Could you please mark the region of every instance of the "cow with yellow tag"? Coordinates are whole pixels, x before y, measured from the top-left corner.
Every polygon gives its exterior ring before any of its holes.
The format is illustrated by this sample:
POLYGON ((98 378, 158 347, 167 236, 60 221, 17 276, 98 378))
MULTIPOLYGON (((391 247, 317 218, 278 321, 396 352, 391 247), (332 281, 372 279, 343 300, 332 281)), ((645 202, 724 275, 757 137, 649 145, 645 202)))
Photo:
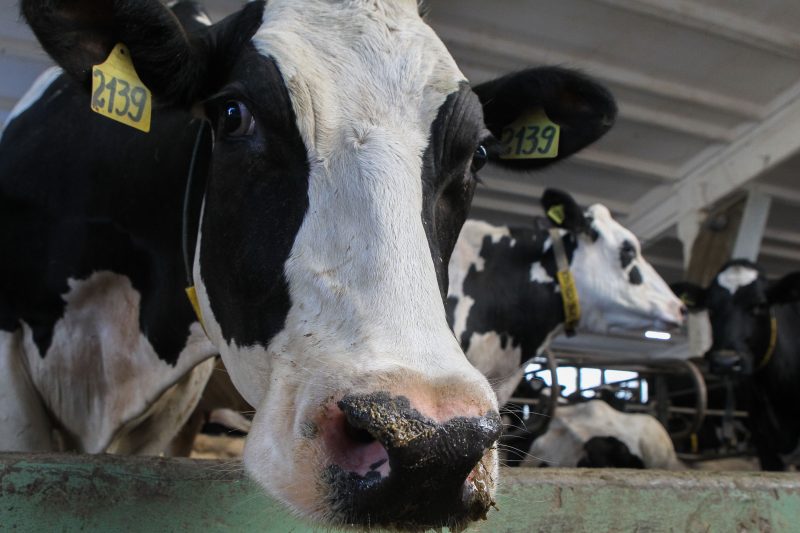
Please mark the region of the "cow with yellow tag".
POLYGON ((563 328, 569 334, 582 331, 600 334, 627 331, 661 330, 678 327, 683 321, 686 308, 643 256, 637 238, 613 218, 605 206, 597 204, 583 210, 569 194, 548 188, 541 199, 545 217, 534 219, 532 227, 494 226, 481 221, 469 220, 465 223, 451 259, 447 317, 469 360, 491 380, 501 405, 508 399, 522 376, 524 363, 534 356, 550 336, 563 328))
POLYGON ((270 494, 321 528, 462 529, 492 509, 498 475, 497 442, 501 428, 496 398, 486 378, 467 362, 446 321, 447 265, 484 164, 490 163, 532 171, 570 156, 608 131, 617 113, 608 90, 579 73, 556 67, 537 68, 471 86, 413 0, 287 0, 253 1, 211 26, 203 16, 183 18, 176 12, 191 3, 164 4, 157 0, 22 0, 22 14, 43 47, 62 70, 48 71, 11 115, 0 142, 0 354, 0 416, 13 431, 0 432, 0 449, 160 454, 191 413, 219 353, 235 386, 256 410, 244 454, 246 471, 270 494), (543 157, 504 160, 504 132, 532 116, 548 118, 541 131, 525 128, 519 152, 543 157))

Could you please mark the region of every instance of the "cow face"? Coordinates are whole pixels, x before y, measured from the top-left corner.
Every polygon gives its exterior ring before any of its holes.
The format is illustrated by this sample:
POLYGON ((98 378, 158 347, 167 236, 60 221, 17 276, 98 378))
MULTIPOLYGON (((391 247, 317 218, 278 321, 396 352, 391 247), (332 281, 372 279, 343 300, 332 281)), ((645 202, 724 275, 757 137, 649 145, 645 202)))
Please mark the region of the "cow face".
MULTIPOLYGON (((497 160, 491 135, 531 109, 542 109, 562 126, 561 159, 602 135, 612 125, 616 107, 606 91, 579 75, 559 69, 534 69, 471 88, 436 35, 420 18, 414 1, 371 2, 277 1, 254 2, 215 26, 186 34, 159 2, 24 3, 24 13, 45 48, 73 77, 86 84, 90 65, 101 62, 116 41, 126 43, 140 76, 163 105, 193 108, 213 123, 214 140, 194 258, 194 276, 206 332, 221 352, 236 387, 258 409, 245 452, 246 469, 271 493, 303 515, 331 524, 384 525, 396 528, 458 527, 485 514, 492 501, 498 465, 494 445, 500 431, 496 400, 487 382, 466 360, 446 323, 443 302, 449 257, 473 193, 476 172, 486 160, 497 160)), ((513 166, 529 169, 543 164, 535 160, 513 166)))
POLYGON ((685 308, 666 283, 643 257, 638 239, 628 230, 615 221, 606 207, 598 204, 591 206, 583 213, 571 197, 560 191, 547 190, 542 200, 545 211, 552 214, 554 208, 564 216, 557 216, 557 225, 571 233, 566 238, 574 243, 575 247, 570 265, 576 283, 582 311, 581 325, 591 331, 603 334, 615 329, 638 330, 649 328, 664 329, 682 324, 685 308))
POLYGON ((800 296, 800 273, 790 274, 770 285, 759 266, 747 260, 736 259, 723 266, 708 288, 703 288, 691 283, 679 283, 674 287, 693 311, 707 310, 712 330, 712 344, 705 356, 709 361, 712 371, 720 373, 735 371, 747 374, 754 372, 761 366, 768 352, 775 349, 774 345, 770 348, 774 314, 771 310, 772 306, 797 301, 800 296))

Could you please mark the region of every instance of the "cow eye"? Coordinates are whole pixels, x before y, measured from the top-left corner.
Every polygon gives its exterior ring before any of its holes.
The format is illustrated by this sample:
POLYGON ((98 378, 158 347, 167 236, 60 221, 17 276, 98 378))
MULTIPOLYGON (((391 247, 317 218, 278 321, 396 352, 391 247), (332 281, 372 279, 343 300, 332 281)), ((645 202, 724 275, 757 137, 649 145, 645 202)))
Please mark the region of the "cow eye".
POLYGON ((476 172, 483 168, 488 160, 488 155, 486 147, 482 144, 479 144, 474 153, 472 158, 471 169, 474 172, 476 172))
POLYGON ((255 127, 255 121, 253 116, 247 106, 240 101, 232 100, 226 102, 222 109, 221 124, 221 131, 224 137, 243 137, 251 135, 254 131, 255 127))

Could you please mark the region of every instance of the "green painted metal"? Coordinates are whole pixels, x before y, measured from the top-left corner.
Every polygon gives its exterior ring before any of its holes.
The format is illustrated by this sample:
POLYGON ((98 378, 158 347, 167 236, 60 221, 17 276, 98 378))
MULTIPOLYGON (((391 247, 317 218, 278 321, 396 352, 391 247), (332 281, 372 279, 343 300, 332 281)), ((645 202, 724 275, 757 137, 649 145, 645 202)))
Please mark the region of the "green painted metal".
MULTIPOLYGON (((0 531, 122 531, 285 532, 332 531, 328 528, 315 528, 296 519, 244 477, 239 462, 107 456, 0 454, 0 531)), ((496 511, 490 513, 489 520, 475 525, 469 531, 494 532, 674 532, 800 532, 800 477, 796 474, 685 472, 547 469, 502 470, 496 511)))

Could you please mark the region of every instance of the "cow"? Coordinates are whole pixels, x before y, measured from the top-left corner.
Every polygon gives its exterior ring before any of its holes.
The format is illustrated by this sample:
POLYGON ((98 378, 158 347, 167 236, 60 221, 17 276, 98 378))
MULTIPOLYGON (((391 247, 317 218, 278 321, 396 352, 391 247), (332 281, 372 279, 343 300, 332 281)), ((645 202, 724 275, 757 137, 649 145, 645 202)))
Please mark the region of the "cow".
POLYGON ((521 466, 603 467, 663 469, 675 470, 683 467, 676 455, 673 444, 665 428, 651 415, 636 413, 624 413, 616 410, 602 400, 592 400, 582 403, 559 407, 545 434, 534 441, 521 466))
POLYGON ((543 195, 540 203, 549 217, 534 219, 533 227, 494 226, 481 221, 467 220, 456 244, 449 268, 448 319, 468 358, 493 384, 501 406, 507 401, 524 372, 523 363, 533 357, 551 335, 559 331, 566 317, 552 235, 561 239, 567 264, 574 278, 580 309, 579 325, 583 330, 601 334, 616 330, 636 330, 672 328, 681 325, 686 308, 654 269, 642 256, 639 242, 633 234, 614 220, 606 206, 596 204, 583 211, 568 193, 549 188, 543 195))
POLYGON ((244 467, 259 485, 297 514, 320 525, 409 529, 448 526, 458 529, 485 516, 493 502, 498 472, 496 448, 500 425, 496 398, 486 379, 469 364, 447 324, 445 306, 449 258, 471 202, 480 168, 489 161, 514 170, 535 170, 567 157, 603 135, 614 122, 617 108, 609 91, 578 73, 557 67, 531 68, 471 87, 412 0, 289 0, 253 1, 214 25, 188 30, 158 0, 23 0, 22 13, 42 46, 61 68, 39 81, 5 128, 0 145, 0 240, 0 417, 10 429, 0 436, 1 449, 158 452, 186 421, 219 352, 237 389, 256 411, 244 453, 244 467), (561 129, 557 153, 546 159, 504 159, 503 131, 528 115, 545 116, 561 129), (122 64, 130 82, 99 70, 109 59, 122 64), (189 283, 197 305, 195 314, 183 291, 189 283), (152 102, 150 132, 142 121, 148 102, 152 102), (135 129, 92 111, 97 110, 135 124, 135 129))
POLYGON ((712 345, 705 355, 712 372, 738 374, 741 378, 741 396, 746 397, 749 427, 762 470, 774 471, 786 470, 787 466, 800 464, 800 407, 798 401, 797 385, 800 380, 799 342, 795 327, 800 317, 800 272, 791 273, 770 283, 760 265, 744 259, 734 259, 724 264, 707 288, 691 283, 676 284, 676 291, 683 295, 692 310, 707 309, 712 331, 712 345))

